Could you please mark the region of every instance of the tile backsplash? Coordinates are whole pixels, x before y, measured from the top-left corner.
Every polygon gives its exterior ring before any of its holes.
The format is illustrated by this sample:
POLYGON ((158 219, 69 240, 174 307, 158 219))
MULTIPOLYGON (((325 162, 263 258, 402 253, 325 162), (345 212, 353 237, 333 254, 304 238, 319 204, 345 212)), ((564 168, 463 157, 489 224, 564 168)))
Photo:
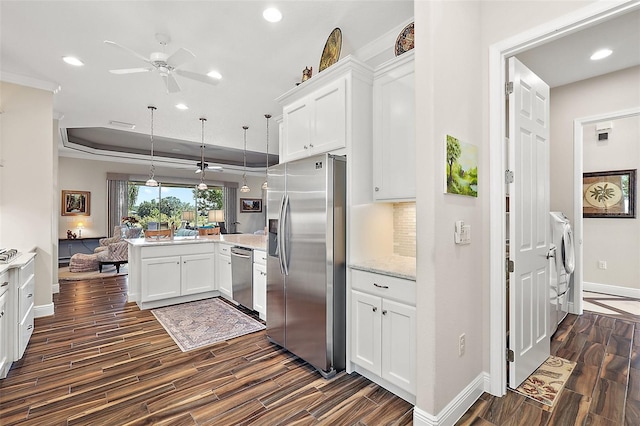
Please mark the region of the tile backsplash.
POLYGON ((393 224, 394 228, 393 247, 393 253, 402 256, 415 257, 416 253, 416 203, 393 203, 393 224))

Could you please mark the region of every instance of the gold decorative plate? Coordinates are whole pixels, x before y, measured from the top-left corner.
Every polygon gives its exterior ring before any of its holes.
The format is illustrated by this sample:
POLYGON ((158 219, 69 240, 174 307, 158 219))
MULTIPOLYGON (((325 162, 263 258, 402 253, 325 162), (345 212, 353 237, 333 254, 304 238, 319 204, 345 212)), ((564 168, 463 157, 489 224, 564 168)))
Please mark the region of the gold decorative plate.
POLYGON ((325 44, 321 58, 319 68, 319 72, 320 72, 332 65, 336 63, 339 59, 341 50, 342 40, 342 36, 340 28, 335 28, 330 34, 325 44))
POLYGON ((398 36, 395 43, 395 56, 398 56, 414 48, 414 21, 405 27, 398 36))

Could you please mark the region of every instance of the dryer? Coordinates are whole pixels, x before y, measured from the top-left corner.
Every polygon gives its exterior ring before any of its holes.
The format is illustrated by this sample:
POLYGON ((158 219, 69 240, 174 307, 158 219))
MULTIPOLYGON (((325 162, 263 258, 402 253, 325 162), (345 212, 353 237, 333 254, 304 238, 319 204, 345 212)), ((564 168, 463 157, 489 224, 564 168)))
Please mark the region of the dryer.
POLYGON ((560 212, 550 212, 551 243, 550 272, 550 291, 551 297, 549 326, 552 335, 557 330, 557 326, 566 316, 568 312, 569 292, 572 282, 571 278, 574 271, 575 265, 574 243, 572 230, 570 222, 564 213, 560 212), (555 255, 553 255, 553 249, 555 246, 555 255))

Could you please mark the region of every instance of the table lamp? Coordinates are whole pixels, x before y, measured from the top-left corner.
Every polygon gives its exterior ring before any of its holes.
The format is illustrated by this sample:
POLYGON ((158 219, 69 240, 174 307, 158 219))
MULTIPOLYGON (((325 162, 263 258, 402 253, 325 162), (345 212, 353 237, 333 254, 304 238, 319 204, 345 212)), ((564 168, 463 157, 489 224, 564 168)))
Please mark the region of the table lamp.
POLYGON ((195 218, 195 213, 192 211, 183 211, 182 214, 182 220, 186 222, 186 226, 188 226, 190 222, 192 222, 195 218))
POLYGON ((226 230, 224 226, 224 210, 210 210, 208 213, 208 221, 211 222, 215 222, 221 228, 220 231, 222 233, 226 233, 226 230))
POLYGON ((83 226, 84 226, 82 222, 78 222, 77 226, 78 228, 78 238, 82 238, 81 232, 83 228, 83 226))

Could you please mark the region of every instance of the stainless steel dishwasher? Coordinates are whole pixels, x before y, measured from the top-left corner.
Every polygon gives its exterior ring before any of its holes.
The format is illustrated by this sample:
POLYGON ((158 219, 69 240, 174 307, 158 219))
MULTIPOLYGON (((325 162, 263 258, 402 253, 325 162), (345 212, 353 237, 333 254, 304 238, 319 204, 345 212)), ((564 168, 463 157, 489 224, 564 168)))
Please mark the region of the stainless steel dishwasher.
POLYGON ((253 309, 253 250, 242 247, 231 247, 232 278, 232 285, 233 299, 240 304, 248 308, 253 309))

